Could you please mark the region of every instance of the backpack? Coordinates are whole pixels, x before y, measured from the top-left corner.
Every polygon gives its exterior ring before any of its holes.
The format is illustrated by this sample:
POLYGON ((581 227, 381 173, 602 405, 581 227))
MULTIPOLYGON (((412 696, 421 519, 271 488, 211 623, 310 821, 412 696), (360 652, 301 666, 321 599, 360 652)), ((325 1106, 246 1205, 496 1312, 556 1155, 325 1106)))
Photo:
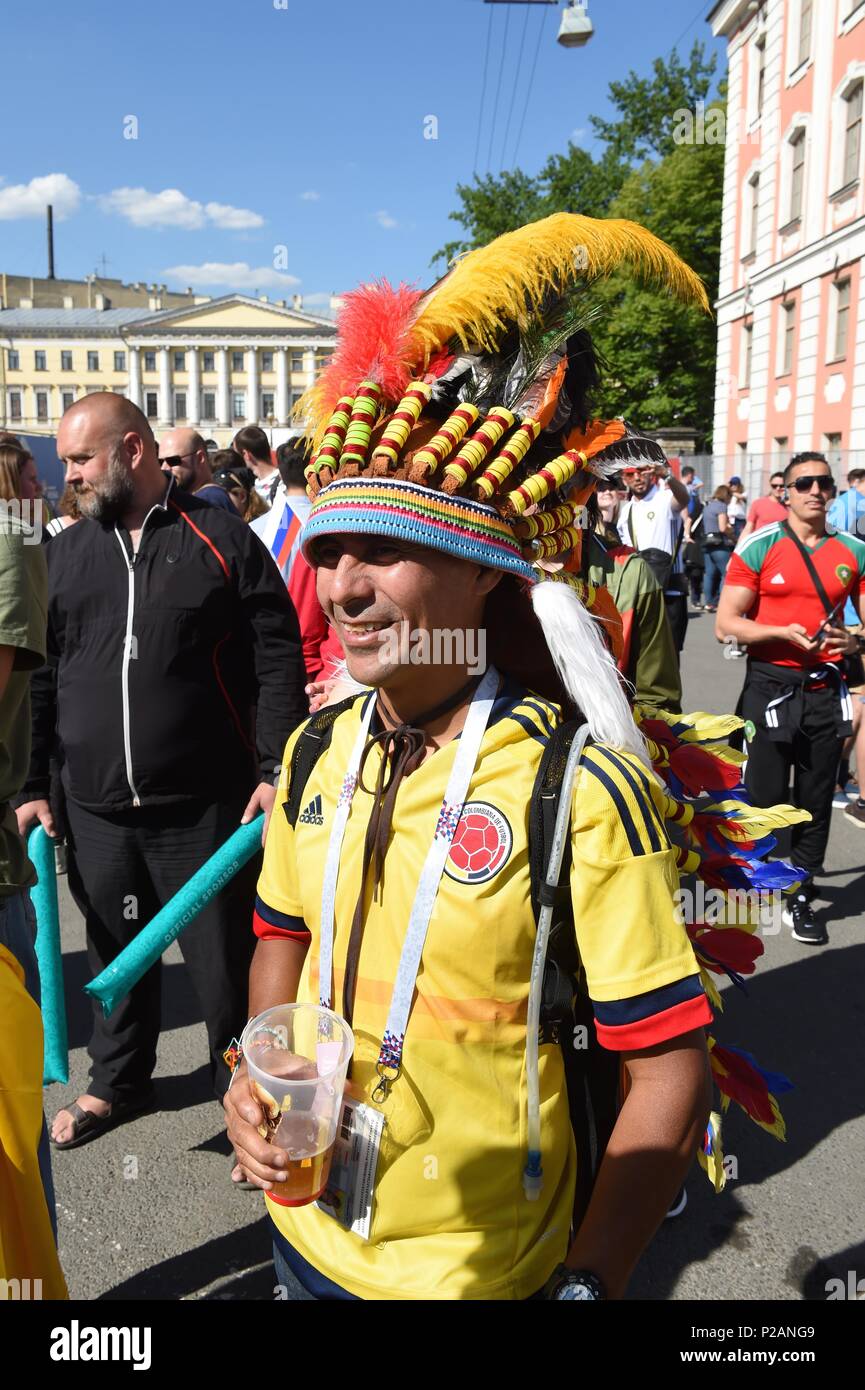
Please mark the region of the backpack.
MULTIPOLYGON (((619 1111, 619 1056, 603 1048, 598 1041, 584 973, 578 953, 569 887, 570 843, 566 844, 554 909, 544 974, 541 1014, 541 1043, 557 1043, 562 1051, 570 1117, 577 1153, 577 1176, 573 1213, 573 1230, 577 1229, 588 1207, 597 1173, 619 1111)), ((560 724, 547 741, 532 792, 529 811, 529 858, 532 907, 537 922, 560 798, 562 779, 573 739, 583 720, 574 719, 560 724)), ((289 795, 283 809, 290 826, 295 827, 306 787, 313 768, 330 744, 335 720, 357 700, 356 693, 310 717, 292 752, 289 795)))

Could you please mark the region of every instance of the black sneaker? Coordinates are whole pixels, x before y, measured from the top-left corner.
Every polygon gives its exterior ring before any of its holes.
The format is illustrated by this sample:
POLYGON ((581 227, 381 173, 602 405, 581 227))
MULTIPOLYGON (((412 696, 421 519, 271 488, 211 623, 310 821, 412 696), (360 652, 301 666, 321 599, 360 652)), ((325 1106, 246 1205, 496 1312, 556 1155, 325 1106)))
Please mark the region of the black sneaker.
POLYGON ((860 828, 865 829, 865 805, 858 800, 846 806, 845 813, 845 818, 860 828))
POLYGON ((828 935, 824 926, 815 920, 809 894, 800 890, 790 899, 790 906, 782 911, 782 922, 791 928, 794 939, 804 943, 819 945, 828 944, 828 935))

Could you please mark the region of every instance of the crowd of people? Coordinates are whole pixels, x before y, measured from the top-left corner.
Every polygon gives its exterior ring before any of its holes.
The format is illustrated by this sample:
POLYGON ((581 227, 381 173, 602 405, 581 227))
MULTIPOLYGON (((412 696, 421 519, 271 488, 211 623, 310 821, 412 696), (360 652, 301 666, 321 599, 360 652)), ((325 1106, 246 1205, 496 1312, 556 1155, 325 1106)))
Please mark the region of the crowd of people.
MULTIPOLYGON (((56 439, 67 488, 40 545, 11 512, 0 529, 0 1001, 33 1031, 39 1007, 26 837, 35 824, 66 845, 69 891, 85 922, 89 969, 102 972, 240 825, 263 816, 262 848, 178 937, 207 1031, 210 1080, 233 1142, 230 1180, 266 1192, 278 1281, 300 1298, 620 1298, 638 1258, 679 1197, 696 1149, 716 1164, 719 1138, 710 1114, 710 1007, 695 946, 673 907, 674 885, 700 861, 670 826, 687 823, 687 800, 717 789, 711 766, 723 768, 727 812, 737 781, 711 738, 699 784, 662 780, 683 726, 680 660, 695 594, 748 659, 742 699, 748 803, 794 825, 788 922, 800 942, 827 940, 813 910, 842 756, 858 730, 857 767, 863 770, 861 646, 865 472, 829 508, 832 472, 821 455, 797 455, 751 508, 735 476, 706 499, 692 467, 675 476, 658 445, 623 422, 591 418, 597 364, 586 330, 554 342, 555 303, 535 310, 548 347, 528 379, 491 351, 465 358, 446 351, 452 339, 490 343, 493 323, 522 322, 536 257, 577 234, 563 215, 504 238, 512 276, 491 276, 481 250, 452 271, 456 319, 419 297, 412 308, 428 337, 408 339, 383 363, 385 334, 364 337, 372 314, 392 326, 397 309, 385 284, 364 289, 364 332, 348 317, 342 355, 312 396, 312 440, 272 447, 264 431, 249 425, 223 450, 190 429, 171 429, 157 440, 138 407, 115 393, 91 393, 64 412, 56 439), (372 1221, 365 1237, 320 1207, 280 1197, 288 1166, 237 1046, 248 1019, 293 1000, 335 1009, 356 1031, 351 1084, 383 1118, 372 1221), (387 639, 400 631, 485 635, 487 661, 408 662, 387 639), (571 819, 555 906, 536 860, 562 799, 571 819), (604 1084, 609 1116, 592 1164, 582 1143, 584 1091, 604 1084), (535 954, 548 931, 573 987, 553 1000, 535 954), (593 1041, 574 1085, 572 1035, 583 1007, 593 1041), (422 1161, 434 1132, 438 1181, 427 1183, 422 1161)), ((0 1247, 6 1269, 44 1273, 60 1298, 49 1154, 88 1143, 153 1106, 162 987, 157 963, 107 1017, 94 1005, 88 1088, 44 1122, 32 1099, 42 1078, 21 1074, 29 1146, 6 1167, 0 1247)), ((33 459, 15 437, 0 438, 0 493, 7 501, 40 495, 33 459)), ((660 242, 656 260, 677 292, 702 303, 702 285, 660 242)), ((861 796, 847 815, 865 825, 861 796)))

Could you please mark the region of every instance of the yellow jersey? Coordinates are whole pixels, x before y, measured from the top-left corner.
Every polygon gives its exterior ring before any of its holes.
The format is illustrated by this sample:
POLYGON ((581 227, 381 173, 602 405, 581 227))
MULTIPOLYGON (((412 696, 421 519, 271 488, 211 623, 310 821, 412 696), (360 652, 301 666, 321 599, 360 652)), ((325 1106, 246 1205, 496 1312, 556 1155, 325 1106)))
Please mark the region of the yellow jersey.
MULTIPOLYGON (((544 1189, 534 1203, 524 1197, 522 1175, 527 1153, 525 1050, 529 978, 536 928, 530 895, 528 815, 534 782, 547 739, 562 717, 557 707, 505 679, 492 711, 430 920, 399 1076, 381 1108, 385 1121, 367 1242, 312 1205, 291 1208, 267 1200, 269 1213, 285 1240, 326 1277, 362 1299, 524 1299, 540 1288, 568 1249, 576 1160, 559 1045, 542 1045, 540 1067, 544 1189)), ((571 890, 578 943, 602 1044, 619 1051, 650 1046, 712 1021, 690 942, 675 913, 676 861, 664 828, 662 789, 635 757, 593 744, 585 752, 573 799, 571 890)), ((408 918, 455 755, 455 739, 429 757, 398 789, 381 889, 373 901, 369 881, 353 1016, 356 1048, 352 1077, 369 1102, 378 1079, 375 1070, 408 918)), ((283 774, 268 834, 256 908, 256 932, 263 939, 291 935, 311 942, 297 993, 300 1002, 318 1002, 319 929, 323 871, 336 804, 368 693, 335 719, 330 745, 311 772, 294 829, 283 813, 296 730, 285 749, 283 774)), ((357 787, 345 832, 336 893, 333 1008, 341 1012, 347 941, 355 905, 371 796, 357 787)), ((363 781, 374 786, 381 751, 377 745, 369 755, 363 781)))

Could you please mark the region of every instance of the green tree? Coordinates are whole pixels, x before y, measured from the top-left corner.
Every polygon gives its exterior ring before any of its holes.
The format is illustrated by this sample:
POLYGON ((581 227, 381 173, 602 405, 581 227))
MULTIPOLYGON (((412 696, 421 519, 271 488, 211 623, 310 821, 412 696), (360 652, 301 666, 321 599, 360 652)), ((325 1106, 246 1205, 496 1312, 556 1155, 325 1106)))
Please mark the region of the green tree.
MULTIPOLYGON (((456 255, 485 244, 508 230, 559 211, 578 211, 594 217, 631 217, 668 242, 704 280, 711 301, 716 296, 720 239, 724 145, 675 144, 676 113, 706 101, 713 87, 716 59, 695 43, 686 66, 674 52, 668 60, 655 59, 650 78, 632 72, 609 88, 615 119, 590 118, 604 149, 597 158, 570 142, 565 153, 553 153, 536 176, 517 169, 457 186, 458 208, 449 215, 462 229, 462 235, 441 248, 432 259, 447 263, 456 255)), ((646 429, 675 424, 693 426, 705 437, 710 434, 713 409, 715 341, 715 321, 696 309, 685 307, 620 275, 595 286, 595 292, 607 311, 592 332, 597 346, 611 367, 598 403, 599 409, 632 416, 646 429)))

